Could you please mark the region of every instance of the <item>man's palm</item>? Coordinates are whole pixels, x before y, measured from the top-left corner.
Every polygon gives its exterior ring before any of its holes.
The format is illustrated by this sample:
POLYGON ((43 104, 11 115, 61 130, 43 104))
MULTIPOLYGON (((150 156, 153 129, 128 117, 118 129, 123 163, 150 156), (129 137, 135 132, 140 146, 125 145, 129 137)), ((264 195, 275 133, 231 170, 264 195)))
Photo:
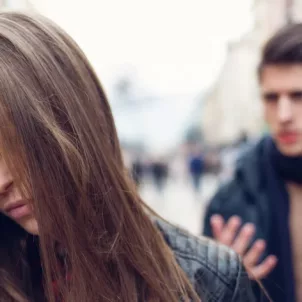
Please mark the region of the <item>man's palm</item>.
POLYGON ((230 247, 238 253, 242 258, 244 264, 249 274, 250 278, 260 280, 266 277, 273 269, 277 263, 277 258, 271 255, 267 257, 260 263, 258 263, 260 258, 264 251, 266 247, 266 242, 263 240, 256 240, 254 244, 249 248, 250 243, 255 232, 255 225, 248 223, 244 225, 237 236, 238 231, 241 226, 241 221, 239 217, 235 216, 231 217, 226 223, 220 215, 215 215, 211 217, 211 223, 213 235, 215 239, 221 243, 226 245, 230 247))

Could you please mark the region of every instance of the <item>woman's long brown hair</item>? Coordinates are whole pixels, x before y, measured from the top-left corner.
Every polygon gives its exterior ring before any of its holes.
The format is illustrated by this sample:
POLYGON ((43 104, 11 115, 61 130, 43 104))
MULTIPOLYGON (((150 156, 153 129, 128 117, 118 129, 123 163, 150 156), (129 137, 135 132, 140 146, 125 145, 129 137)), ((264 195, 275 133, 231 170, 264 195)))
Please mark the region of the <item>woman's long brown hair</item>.
POLYGON ((177 264, 170 250, 149 218, 148 209, 139 198, 124 168, 119 144, 110 107, 99 81, 84 55, 74 41, 58 27, 44 17, 5 12, 0 14, 0 141, 1 155, 8 164, 18 185, 23 193, 32 198, 39 227, 39 238, 29 235, 9 219, 0 215, 0 301, 27 302, 54 301, 58 298, 66 302, 123 301, 123 302, 154 301, 174 302, 191 300, 200 301, 185 275, 177 264), (72 276, 66 281, 66 269, 72 276), (56 280, 56 293, 52 280, 56 280))

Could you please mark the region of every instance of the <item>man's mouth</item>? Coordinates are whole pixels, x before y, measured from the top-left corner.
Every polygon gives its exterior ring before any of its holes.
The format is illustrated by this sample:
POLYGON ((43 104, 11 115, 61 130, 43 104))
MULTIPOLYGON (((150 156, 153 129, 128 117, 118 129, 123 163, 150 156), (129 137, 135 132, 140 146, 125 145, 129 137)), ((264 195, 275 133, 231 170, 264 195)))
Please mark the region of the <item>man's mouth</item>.
POLYGON ((298 133, 296 132, 280 132, 277 137, 278 141, 282 144, 284 144, 288 145, 296 143, 298 139, 298 133))

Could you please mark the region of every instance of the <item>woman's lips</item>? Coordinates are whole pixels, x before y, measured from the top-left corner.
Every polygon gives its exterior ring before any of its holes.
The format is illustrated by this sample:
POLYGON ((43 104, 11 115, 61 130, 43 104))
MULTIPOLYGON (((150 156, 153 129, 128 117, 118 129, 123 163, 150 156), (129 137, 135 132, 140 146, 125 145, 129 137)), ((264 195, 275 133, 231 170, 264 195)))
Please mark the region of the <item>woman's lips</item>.
POLYGON ((10 217, 16 220, 20 219, 31 214, 32 213, 32 209, 29 203, 17 203, 15 204, 9 205, 5 211, 9 217, 10 217))

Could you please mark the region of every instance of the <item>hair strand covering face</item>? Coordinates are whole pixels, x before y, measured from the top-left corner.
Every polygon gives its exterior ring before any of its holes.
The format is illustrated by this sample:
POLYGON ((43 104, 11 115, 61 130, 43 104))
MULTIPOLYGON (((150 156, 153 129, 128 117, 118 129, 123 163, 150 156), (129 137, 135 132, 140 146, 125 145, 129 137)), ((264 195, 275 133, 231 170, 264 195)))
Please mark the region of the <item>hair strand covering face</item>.
POLYGON ((0 280, 0 302, 57 301, 71 302, 116 301, 130 302, 137 301, 199 301, 187 278, 177 264, 159 232, 148 217, 151 212, 140 200, 125 172, 117 136, 110 108, 101 86, 82 52, 70 37, 50 21, 40 16, 17 13, 0 13, 0 132, 1 152, 23 194, 32 198, 39 227, 39 238, 29 235, 14 223, 1 215, 0 280), (58 256, 58 245, 64 250, 63 265, 58 256), (71 275, 66 281, 66 269, 71 275), (56 279, 56 294, 53 284, 56 279))

